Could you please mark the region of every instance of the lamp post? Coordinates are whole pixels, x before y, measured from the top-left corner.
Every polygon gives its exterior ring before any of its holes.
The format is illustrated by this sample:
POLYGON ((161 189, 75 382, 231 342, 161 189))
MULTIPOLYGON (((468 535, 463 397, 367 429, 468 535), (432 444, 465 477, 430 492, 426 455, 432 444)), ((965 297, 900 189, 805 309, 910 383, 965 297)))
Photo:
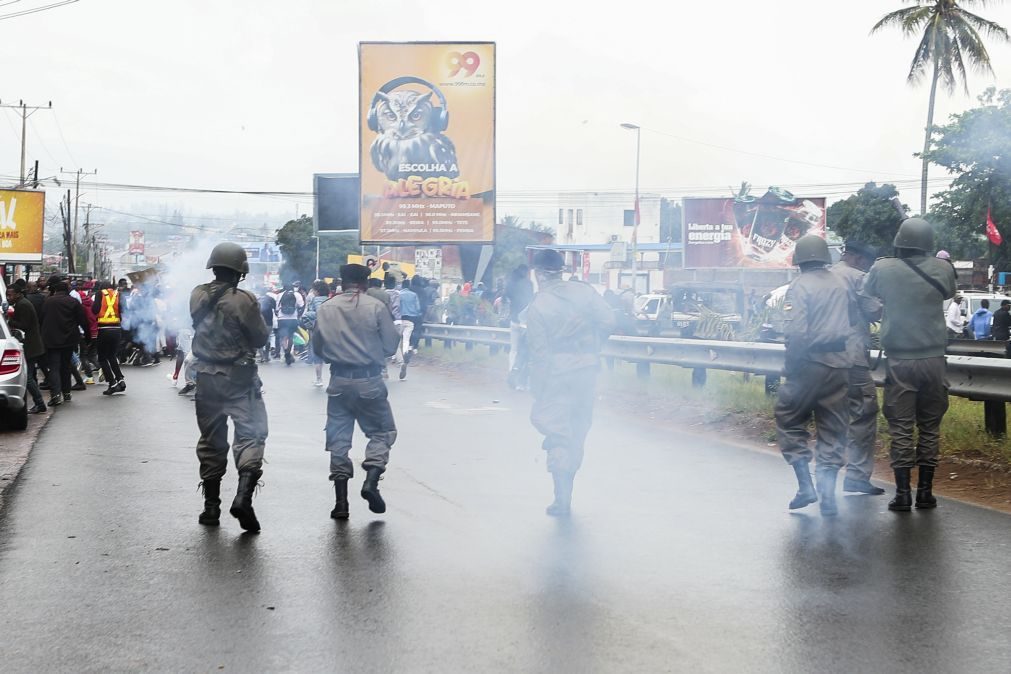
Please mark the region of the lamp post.
POLYGON ((632 239, 632 262, 631 266, 632 274, 632 289, 635 294, 637 290, 637 233, 640 220, 639 201, 639 182, 640 160, 640 136, 641 130, 638 125, 630 123, 621 123, 621 127, 627 130, 634 130, 636 135, 636 158, 635 181, 635 192, 634 215, 632 239))

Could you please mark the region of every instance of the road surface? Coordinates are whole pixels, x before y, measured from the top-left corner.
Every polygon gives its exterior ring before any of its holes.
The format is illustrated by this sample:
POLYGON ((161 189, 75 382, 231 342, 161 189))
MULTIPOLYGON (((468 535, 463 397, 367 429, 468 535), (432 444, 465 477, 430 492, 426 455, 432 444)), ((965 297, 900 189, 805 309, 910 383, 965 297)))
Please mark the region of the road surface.
MULTIPOLYGON (((779 457, 703 436, 677 433, 618 418, 602 403, 576 487, 572 519, 559 521, 543 515, 551 491, 526 395, 448 375, 422 363, 405 382, 389 382, 400 433, 382 489, 390 510, 374 516, 355 494, 350 523, 333 522, 327 455, 322 451, 325 393, 310 386, 310 370, 273 364, 263 370, 271 428, 262 490, 254 501, 263 531, 245 535, 226 513, 219 528, 201 528, 192 403, 168 387, 165 367, 128 370, 128 394, 108 399, 91 390, 60 409, 43 432, 0 517, 0 669, 6 672, 97 671, 615 672, 1011 671, 1011 517, 944 499, 934 512, 889 513, 886 497, 840 496, 840 517, 824 521, 812 507, 795 514, 785 509, 794 489, 792 473, 779 457)), ((235 473, 228 473, 222 493, 234 494, 235 473)))

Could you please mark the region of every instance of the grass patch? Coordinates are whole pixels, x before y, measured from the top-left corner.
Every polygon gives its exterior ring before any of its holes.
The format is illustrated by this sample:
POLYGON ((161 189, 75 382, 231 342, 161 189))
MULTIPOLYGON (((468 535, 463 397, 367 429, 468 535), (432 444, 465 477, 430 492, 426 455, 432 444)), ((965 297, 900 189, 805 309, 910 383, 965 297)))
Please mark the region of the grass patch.
MULTIPOLYGON (((632 403, 635 408, 654 415, 663 415, 673 419, 692 418, 694 423, 711 424, 727 419, 748 421, 750 426, 759 428, 763 441, 774 442, 773 415, 774 398, 766 397, 764 390, 764 377, 709 369, 705 388, 693 388, 691 369, 653 364, 648 379, 638 379, 635 363, 615 362, 613 369, 602 367, 600 378, 600 390, 613 392, 632 403)), ((983 403, 951 396, 949 409, 942 424, 941 451, 943 456, 984 460, 1011 467, 1011 447, 1006 440, 992 438, 985 432, 983 403)), ((469 352, 459 343, 452 349, 445 349, 437 342, 423 354, 433 361, 497 370, 503 373, 503 382, 508 365, 508 354, 503 350, 491 356, 488 347, 477 345, 469 352)), ((889 438, 886 420, 878 414, 879 443, 886 448, 889 438)), ((882 393, 879 388, 879 407, 882 393)))

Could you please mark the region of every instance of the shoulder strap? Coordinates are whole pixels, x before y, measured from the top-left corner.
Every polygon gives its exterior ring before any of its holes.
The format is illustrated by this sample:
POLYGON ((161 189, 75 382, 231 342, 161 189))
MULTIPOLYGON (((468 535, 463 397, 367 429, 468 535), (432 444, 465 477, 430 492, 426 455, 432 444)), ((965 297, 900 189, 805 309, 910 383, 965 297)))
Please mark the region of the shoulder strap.
POLYGON ((231 287, 227 285, 223 285, 217 292, 211 295, 210 300, 207 304, 193 316, 193 327, 195 331, 199 324, 212 312, 216 305, 223 296, 231 287))
POLYGON ((906 258, 899 258, 903 262, 936 290, 940 293, 943 299, 947 297, 947 292, 941 284, 935 279, 926 274, 925 272, 906 258))

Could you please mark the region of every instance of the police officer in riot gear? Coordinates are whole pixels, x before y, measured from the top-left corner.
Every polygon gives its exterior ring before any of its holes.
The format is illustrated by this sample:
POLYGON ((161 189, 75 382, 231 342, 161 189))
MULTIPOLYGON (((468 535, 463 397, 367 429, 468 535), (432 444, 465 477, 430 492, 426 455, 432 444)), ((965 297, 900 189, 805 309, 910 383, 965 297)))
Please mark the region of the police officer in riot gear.
POLYGON ((872 377, 869 351, 871 344, 870 324, 880 320, 881 304, 876 298, 868 296, 863 290, 866 273, 875 260, 876 252, 873 248, 859 241, 847 240, 842 259, 830 268, 848 287, 859 311, 855 328, 847 341, 847 350, 854 363, 848 374, 849 385, 848 390, 849 424, 846 441, 846 475, 843 485, 844 491, 877 495, 884 494, 884 490, 873 485, 870 480, 874 468, 878 406, 876 387, 872 377))
POLYGON ((935 508, 936 500, 932 494, 932 484, 939 453, 940 424, 948 407, 948 387, 945 356, 947 337, 942 301, 954 296, 957 282, 953 268, 948 262, 928 255, 933 248, 933 227, 922 218, 909 218, 902 223, 894 239, 896 257, 879 259, 871 268, 865 282, 865 292, 881 299, 884 309, 880 341, 887 356, 887 375, 884 391, 883 413, 888 423, 891 437, 890 456, 896 483, 896 494, 888 508, 894 511, 909 511, 913 504, 910 484, 912 468, 918 465, 919 471, 915 504, 917 508, 935 508), (914 443, 914 426, 918 432, 914 443))
POLYGON ((530 418, 536 429, 545 436, 542 446, 547 453, 547 469, 553 475, 555 501, 546 509, 549 516, 569 515, 574 477, 581 465, 585 440, 591 424, 601 344, 615 328, 614 313, 603 299, 591 286, 580 283, 566 283, 560 280, 565 261, 555 250, 541 250, 533 259, 540 288, 526 310, 527 326, 526 338, 530 372, 530 387, 535 399, 530 418))
POLYGON ((255 295, 236 287, 249 271, 246 253, 237 243, 225 242, 214 246, 206 266, 214 271, 215 281, 195 287, 190 296, 190 308, 194 329, 192 350, 196 359, 193 365, 196 381, 195 405, 198 425, 201 435, 196 448, 205 501, 199 522, 205 525, 218 525, 220 514, 220 484, 226 470, 229 447, 227 421, 230 417, 234 428, 232 449, 239 478, 237 493, 229 510, 244 530, 255 532, 261 529, 252 506, 253 492, 262 474, 261 468, 268 429, 267 417, 255 361, 257 351, 268 339, 269 329, 264 322, 255 295))
POLYGON ((785 460, 794 468, 799 488, 788 508, 797 509, 818 501, 822 516, 837 515, 835 496, 836 476, 844 462, 844 450, 849 419, 847 404, 848 372, 853 362, 847 350, 847 341, 852 333, 855 308, 847 284, 826 268, 831 258, 826 242, 821 237, 806 235, 797 241, 793 262, 801 268, 801 274, 790 284, 784 303, 786 349, 785 382, 779 387, 775 410, 778 441, 785 460), (812 452, 808 445, 808 425, 813 414, 816 428, 817 490, 812 482, 809 468, 812 452))

